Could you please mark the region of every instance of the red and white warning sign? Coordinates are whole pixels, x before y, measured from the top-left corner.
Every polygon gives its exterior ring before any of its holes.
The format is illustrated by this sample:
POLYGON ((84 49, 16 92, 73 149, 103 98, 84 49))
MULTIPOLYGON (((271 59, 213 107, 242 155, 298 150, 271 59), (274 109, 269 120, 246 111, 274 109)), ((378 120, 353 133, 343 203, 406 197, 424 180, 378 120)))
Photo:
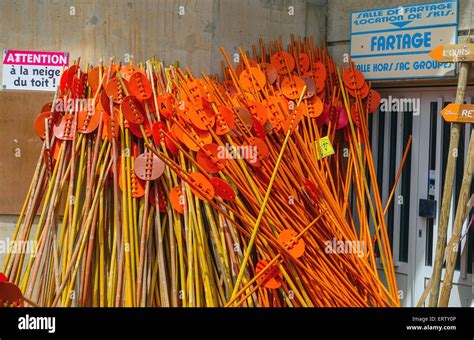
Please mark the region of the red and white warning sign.
POLYGON ((2 85, 3 89, 12 90, 55 91, 60 79, 62 68, 68 66, 69 62, 69 54, 64 52, 29 51, 11 50, 4 50, 3 57, 3 80, 2 85))

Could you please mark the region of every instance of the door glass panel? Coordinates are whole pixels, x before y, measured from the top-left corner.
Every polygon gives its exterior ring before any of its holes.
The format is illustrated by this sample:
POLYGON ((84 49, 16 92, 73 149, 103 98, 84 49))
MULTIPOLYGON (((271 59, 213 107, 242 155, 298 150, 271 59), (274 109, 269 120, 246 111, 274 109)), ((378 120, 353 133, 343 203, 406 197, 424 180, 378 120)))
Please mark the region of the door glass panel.
MULTIPOLYGON (((461 190, 462 181, 464 170, 464 158, 465 160, 464 154, 465 148, 464 144, 465 138, 465 129, 468 124, 462 124, 460 131, 459 144, 457 161, 456 168, 454 192, 454 203, 453 220, 454 222, 455 210, 457 209, 459 200, 459 194, 461 190)), ((459 270, 460 268, 461 251, 459 251, 456 262, 456 270, 459 270)))
MULTIPOLYGON (((400 233, 399 256, 399 261, 404 262, 408 262, 409 227, 409 223, 411 202, 411 175, 412 171, 411 166, 411 148, 410 148, 402 171, 401 184, 401 194, 403 198, 403 203, 400 207, 400 233)), ((406 147, 409 137, 412 133, 413 127, 413 113, 411 112, 404 113, 403 130, 403 137, 402 142, 403 149, 406 147)), ((402 152, 403 155, 404 150, 402 152)))
MULTIPOLYGON (((395 180, 396 170, 397 164, 396 166, 397 136, 397 127, 398 113, 394 112, 390 112, 390 128, 389 151, 390 153, 388 174, 389 178, 388 183, 388 187, 389 193, 393 186, 395 180)), ((394 208, 397 203, 396 196, 395 199, 390 205, 387 216, 387 229, 391 247, 393 248, 394 217, 394 208)))
MULTIPOLYGON (((436 171, 436 145, 437 141, 438 111, 438 102, 430 102, 430 139, 429 166, 429 170, 436 171)), ((434 219, 427 219, 426 242, 425 265, 432 266, 433 256, 433 237, 434 219)), ((429 192, 428 194, 429 199, 434 199, 434 191, 431 196, 429 192)), ((435 182, 435 189, 440 184, 435 182)))

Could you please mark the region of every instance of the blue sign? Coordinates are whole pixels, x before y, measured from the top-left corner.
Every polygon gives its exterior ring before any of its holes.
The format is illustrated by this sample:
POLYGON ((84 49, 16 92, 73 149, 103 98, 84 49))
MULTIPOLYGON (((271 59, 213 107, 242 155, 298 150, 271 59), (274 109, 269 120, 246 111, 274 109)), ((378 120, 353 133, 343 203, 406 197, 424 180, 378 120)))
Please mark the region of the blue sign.
POLYGON ((440 63, 433 59, 427 54, 440 45, 449 45, 457 42, 458 18, 458 0, 446 0, 446 1, 428 4, 410 5, 381 9, 375 9, 352 13, 351 20, 351 57, 359 70, 363 72, 367 80, 381 80, 415 78, 430 78, 449 77, 455 75, 455 63, 440 63))

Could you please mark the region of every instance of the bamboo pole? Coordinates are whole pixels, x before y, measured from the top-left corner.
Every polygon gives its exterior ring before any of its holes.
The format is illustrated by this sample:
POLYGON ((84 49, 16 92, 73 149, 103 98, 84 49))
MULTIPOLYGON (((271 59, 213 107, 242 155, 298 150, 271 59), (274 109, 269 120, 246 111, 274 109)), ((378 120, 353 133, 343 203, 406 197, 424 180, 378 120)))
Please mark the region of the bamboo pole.
POLYGON ((459 194, 458 206, 456 212, 452 234, 445 251, 446 255, 446 262, 445 275, 439 303, 439 307, 448 307, 457 256, 459 252, 459 244, 462 231, 462 227, 465 220, 466 210, 471 188, 474 164, 474 130, 471 129, 471 134, 467 157, 465 164, 464 172, 462 180, 461 190, 459 194))
MULTIPOLYGON (((458 151, 461 123, 451 123, 451 130, 447 163, 445 171, 443 194, 439 219, 437 240, 432 275, 432 287, 429 300, 429 306, 434 307, 438 306, 439 292, 444 255, 446 245, 448 225, 451 208, 451 201, 453 193, 454 179, 458 151)), ((456 104, 463 104, 464 102, 467 81, 470 63, 462 61, 459 65, 458 83, 455 101, 456 104)), ((470 37, 466 37, 460 39, 460 43, 471 43, 470 37)))

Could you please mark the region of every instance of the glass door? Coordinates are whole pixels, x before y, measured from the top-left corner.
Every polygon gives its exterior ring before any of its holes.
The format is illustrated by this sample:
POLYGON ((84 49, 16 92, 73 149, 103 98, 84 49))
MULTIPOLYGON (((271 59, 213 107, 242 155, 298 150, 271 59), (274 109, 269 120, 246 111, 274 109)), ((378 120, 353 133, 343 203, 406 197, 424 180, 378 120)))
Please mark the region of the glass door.
MULTIPOLYGON (((400 299, 403 306, 415 306, 431 276, 436 244, 438 216, 440 212, 444 173, 447 157, 450 132, 450 124, 444 122, 440 113, 443 107, 454 100, 455 91, 452 87, 431 89, 392 89, 380 90, 386 104, 379 111, 370 116, 371 142, 378 182, 384 206, 394 183, 396 174, 400 166, 409 135, 412 135, 412 145, 397 186, 393 200, 385 216, 390 239, 397 278, 400 299), (426 205, 436 210, 431 209, 431 215, 426 213, 426 205)), ((461 243, 450 301, 450 306, 470 306, 472 298, 472 268, 474 231, 466 232, 467 222, 463 230, 464 237, 461 243)), ((465 124, 462 128, 457 164, 448 233, 450 236, 458 199, 471 128, 471 124, 465 124)), ((468 93, 466 102, 471 103, 472 94, 468 93)))
MULTIPOLYGON (((416 226, 417 230, 415 268, 415 305, 427 285, 432 273, 432 267, 436 250, 436 244, 438 229, 438 218, 440 213, 442 196, 444 184, 444 175, 449 151, 450 129, 450 124, 445 122, 440 112, 448 104, 454 102, 455 90, 449 89, 441 90, 436 89, 423 91, 421 101, 422 108, 419 144, 420 156, 418 162, 418 193, 419 199, 435 200, 436 214, 434 218, 416 216, 416 226)), ((473 217, 472 212, 469 218, 464 222, 462 235, 464 235, 460 244, 450 299, 449 306, 470 306, 472 299, 472 267, 474 232, 467 230, 467 222, 473 217)), ((460 141, 456 161, 456 168, 448 228, 448 241, 451 234, 460 191, 472 124, 463 124, 461 128, 460 141)), ((466 103, 472 103, 472 93, 466 93, 466 103)), ((473 191, 474 185, 471 185, 471 194, 473 191)), ((444 278, 444 269, 441 277, 444 278)))

